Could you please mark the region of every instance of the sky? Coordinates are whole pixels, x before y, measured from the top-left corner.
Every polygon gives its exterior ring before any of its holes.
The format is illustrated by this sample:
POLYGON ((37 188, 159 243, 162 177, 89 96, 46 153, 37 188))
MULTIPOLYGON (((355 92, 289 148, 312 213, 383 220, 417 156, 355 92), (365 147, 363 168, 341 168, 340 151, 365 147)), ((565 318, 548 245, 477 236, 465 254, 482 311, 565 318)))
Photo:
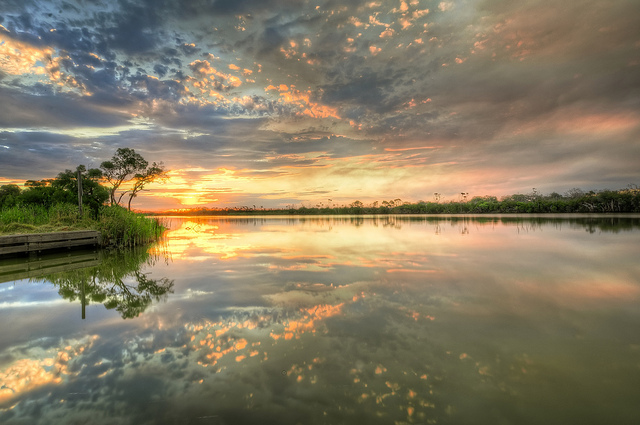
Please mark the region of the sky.
POLYGON ((152 210, 200 207, 276 207, 344 204, 399 199, 410 202, 433 201, 436 192, 442 201, 459 200, 461 191, 473 196, 563 192, 577 187, 585 190, 618 189, 640 183, 640 2, 634 0, 591 1, 505 0, 426 1, 422 0, 64 0, 1 0, 0 5, 0 185, 53 177, 80 164, 96 168, 122 147, 133 148, 149 161, 162 161, 170 172, 166 183, 152 185, 134 201, 133 208, 152 210))

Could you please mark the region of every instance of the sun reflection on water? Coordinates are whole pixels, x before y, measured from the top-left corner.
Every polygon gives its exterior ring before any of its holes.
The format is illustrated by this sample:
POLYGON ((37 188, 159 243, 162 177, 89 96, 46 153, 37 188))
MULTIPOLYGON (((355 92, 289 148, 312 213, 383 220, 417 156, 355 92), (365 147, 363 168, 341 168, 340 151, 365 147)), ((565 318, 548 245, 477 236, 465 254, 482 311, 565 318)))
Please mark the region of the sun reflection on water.
MULTIPOLYGON (((170 252, 171 261, 155 263, 140 273, 165 276, 175 281, 174 292, 162 303, 155 303, 135 319, 124 322, 113 315, 89 324, 64 324, 65 339, 15 344, 5 337, 0 365, 0 407, 20 418, 33 418, 35 402, 48 406, 39 414, 82 422, 90 411, 94 423, 162 423, 177 417, 194 422, 207 416, 232 423, 396 423, 517 423, 517 418, 540 416, 547 423, 563 423, 582 412, 599 419, 620 410, 632 412, 639 342, 633 328, 640 323, 636 306, 640 296, 640 267, 630 261, 639 234, 608 235, 550 226, 467 221, 434 223, 396 220, 321 219, 192 218, 174 221, 162 248, 170 252), (557 399, 576 407, 560 406, 557 399), (86 396, 69 397, 84 390, 86 396)), ((27 302, 23 310, 47 323, 27 302)), ((55 332, 56 323, 44 325, 42 332, 55 332)))

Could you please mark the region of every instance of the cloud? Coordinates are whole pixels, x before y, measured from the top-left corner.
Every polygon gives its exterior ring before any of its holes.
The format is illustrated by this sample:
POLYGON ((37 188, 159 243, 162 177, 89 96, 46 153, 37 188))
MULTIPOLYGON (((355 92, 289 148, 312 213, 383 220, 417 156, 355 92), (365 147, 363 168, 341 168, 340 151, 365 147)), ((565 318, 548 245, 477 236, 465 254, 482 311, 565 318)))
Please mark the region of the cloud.
POLYGON ((166 66, 161 64, 157 64, 155 65, 154 66, 154 72, 160 76, 160 77, 164 77, 167 73, 169 70, 170 69, 166 66))
POLYGON ((16 132, 0 131, 0 145, 5 146, 0 157, 0 166, 3 174, 11 175, 23 180, 52 178, 66 169, 75 169, 80 163, 92 168, 98 167, 101 162, 109 158, 112 153, 104 152, 104 157, 100 156, 99 145, 95 142, 89 142, 69 135, 40 131, 20 131, 16 132))
POLYGON ((181 99, 185 96, 186 92, 185 86, 179 82, 174 80, 161 80, 149 75, 138 73, 127 78, 131 85, 134 96, 142 100, 172 100, 177 101, 181 99))
MULTIPOLYGON (((6 1, 0 7, 0 113, 0 127, 22 130, 67 131, 77 127, 96 129, 78 138, 101 140, 109 146, 121 145, 109 128, 128 126, 115 132, 126 142, 142 148, 155 141, 180 162, 197 163, 196 148, 204 149, 203 162, 215 168, 225 162, 236 170, 277 171, 278 167, 321 166, 351 175, 356 158, 368 156, 376 146, 374 162, 390 168, 422 167, 425 172, 435 165, 459 162, 458 148, 514 160, 537 145, 557 154, 552 141, 564 140, 562 152, 575 152, 576 180, 584 166, 578 134, 580 128, 592 128, 587 146, 610 143, 612 126, 621 152, 634 153, 640 81, 639 30, 627 1, 571 3, 553 5, 537 0, 518 2, 491 0, 469 2, 464 8, 443 0, 428 7, 412 1, 323 1, 314 6, 301 1, 124 0, 119 2, 81 1, 24 2, 6 1), (404 150, 422 146, 443 146, 436 153, 404 150)), ((619 157, 612 151, 603 153, 600 171, 614 182, 616 170, 609 159, 619 157)), ((518 171, 499 160, 495 180, 518 171)), ((541 153, 537 164, 555 163, 552 154, 541 153)), ((451 176, 436 183, 451 185, 462 177, 451 176)), ((389 188, 401 177, 388 174, 389 188)), ((629 179, 627 171, 621 172, 620 181, 629 179)))
POLYGON ((260 46, 258 50, 258 54, 263 57, 271 54, 275 51, 279 49, 281 45, 283 45, 286 39, 279 29, 275 27, 269 27, 265 29, 260 38, 260 46))
POLYGON ((381 112, 395 107, 399 101, 395 96, 393 92, 395 81, 393 76, 383 72, 375 71, 372 69, 362 69, 358 68, 352 69, 346 69, 342 71, 332 84, 321 85, 322 93, 322 101, 330 105, 343 106, 354 106, 381 112))
MULTIPOLYGON (((7 128, 60 128, 86 127, 107 128, 127 124, 131 117, 125 113, 94 104, 87 97, 80 97, 72 94, 66 95, 46 93, 33 94, 14 88, 0 87, 0 127, 7 128)), ((41 86, 33 86, 36 90, 41 86)))
POLYGON ((124 1, 120 3, 121 7, 119 11, 113 13, 105 19, 105 32, 110 46, 115 49, 130 54, 142 54, 150 52, 160 44, 164 37, 163 25, 166 15, 161 14, 162 9, 155 7, 154 3, 147 0, 140 3, 124 1))
POLYGON ((280 13, 285 13, 300 9, 305 2, 298 0, 214 0, 210 9, 213 13, 227 15, 235 15, 240 14, 262 12, 266 10, 276 10, 280 13))

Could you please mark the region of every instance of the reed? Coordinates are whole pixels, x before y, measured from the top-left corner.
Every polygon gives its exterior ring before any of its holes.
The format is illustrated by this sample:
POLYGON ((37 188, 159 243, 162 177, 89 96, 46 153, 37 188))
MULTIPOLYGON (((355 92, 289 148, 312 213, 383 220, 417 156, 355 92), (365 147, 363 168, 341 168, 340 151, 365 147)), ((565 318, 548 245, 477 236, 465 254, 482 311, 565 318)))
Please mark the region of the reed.
POLYGON ((16 206, 9 208, 3 208, 0 212, 0 227, 9 225, 10 224, 22 224, 35 226, 47 223, 49 219, 49 212, 47 208, 41 206, 31 205, 25 206, 16 206))
POLYGON ((165 229, 161 222, 155 218, 150 218, 118 206, 111 206, 109 207, 103 207, 100 212, 98 221, 97 228, 102 234, 103 245, 121 247, 131 247, 152 242, 158 240, 162 235, 165 229))
POLYGON ((8 234, 49 232, 87 229, 101 231, 103 246, 126 247, 131 247, 144 244, 158 240, 166 228, 158 218, 150 218, 118 206, 102 207, 96 219, 92 217, 91 212, 87 210, 81 215, 78 214, 77 206, 70 204, 58 204, 49 208, 34 205, 18 206, 0 209, 0 233, 8 234))

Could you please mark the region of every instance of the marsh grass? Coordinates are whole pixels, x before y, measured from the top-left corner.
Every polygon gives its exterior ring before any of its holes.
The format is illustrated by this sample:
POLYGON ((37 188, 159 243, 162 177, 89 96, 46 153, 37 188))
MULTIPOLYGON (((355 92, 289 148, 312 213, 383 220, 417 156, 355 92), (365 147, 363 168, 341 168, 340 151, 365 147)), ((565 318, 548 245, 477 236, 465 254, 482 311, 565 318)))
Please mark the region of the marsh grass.
POLYGON ((31 205, 25 206, 17 206, 0 210, 0 234, 43 233, 50 232, 76 230, 97 230, 101 232, 103 246, 130 247, 144 244, 158 240, 166 229, 158 218, 150 218, 118 206, 102 207, 97 218, 92 217, 91 212, 87 210, 80 216, 76 206, 71 204, 58 204, 49 208, 31 205))
POLYGON ((34 205, 20 206, 16 206, 0 210, 0 233, 24 233, 43 232, 61 230, 78 230, 91 228, 92 219, 88 210, 81 217, 78 213, 77 207, 71 204, 58 204, 49 208, 34 205))
POLYGON ((130 247, 149 243, 158 240, 162 235, 165 229, 159 219, 147 217, 143 215, 129 211, 124 208, 116 206, 105 207, 101 210, 97 225, 97 230, 101 231, 102 237, 103 245, 122 247, 130 247))

